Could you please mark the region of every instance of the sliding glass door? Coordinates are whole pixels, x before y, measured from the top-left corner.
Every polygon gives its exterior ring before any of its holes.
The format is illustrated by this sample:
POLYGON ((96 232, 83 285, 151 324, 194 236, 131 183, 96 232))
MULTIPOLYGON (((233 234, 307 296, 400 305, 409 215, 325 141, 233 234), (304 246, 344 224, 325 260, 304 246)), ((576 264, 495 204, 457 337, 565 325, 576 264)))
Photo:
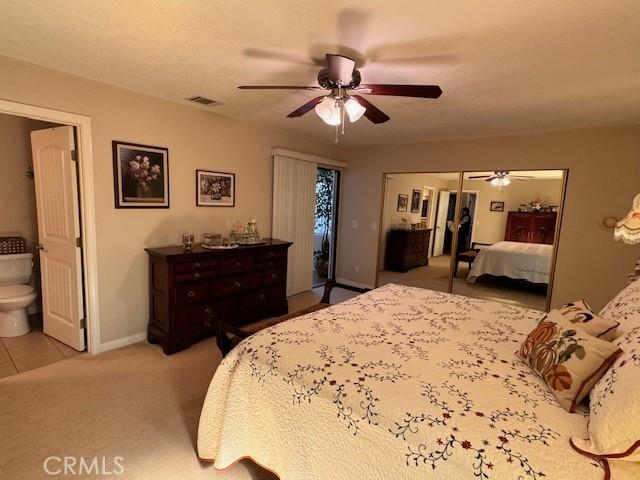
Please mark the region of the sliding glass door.
POLYGON ((314 243, 312 281, 312 287, 323 286, 327 279, 335 279, 336 244, 337 238, 336 230, 339 195, 340 170, 318 167, 316 181, 316 197, 314 222, 314 243))

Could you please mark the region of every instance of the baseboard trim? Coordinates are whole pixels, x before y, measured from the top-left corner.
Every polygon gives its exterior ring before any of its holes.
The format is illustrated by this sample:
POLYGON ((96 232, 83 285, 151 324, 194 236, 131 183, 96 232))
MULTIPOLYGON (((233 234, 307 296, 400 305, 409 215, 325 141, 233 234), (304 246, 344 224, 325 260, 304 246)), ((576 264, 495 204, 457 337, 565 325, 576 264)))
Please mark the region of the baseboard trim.
POLYGON ((107 342, 101 344, 100 348, 100 352, 104 352, 120 348, 136 343, 141 342, 146 340, 147 336, 146 332, 142 332, 137 334, 107 342))
POLYGON ((340 287, 339 283, 344 285, 361 289, 365 289, 370 290, 374 289, 375 287, 370 285, 352 281, 347 279, 341 278, 337 278, 335 282, 339 285, 335 285, 339 288, 340 287))

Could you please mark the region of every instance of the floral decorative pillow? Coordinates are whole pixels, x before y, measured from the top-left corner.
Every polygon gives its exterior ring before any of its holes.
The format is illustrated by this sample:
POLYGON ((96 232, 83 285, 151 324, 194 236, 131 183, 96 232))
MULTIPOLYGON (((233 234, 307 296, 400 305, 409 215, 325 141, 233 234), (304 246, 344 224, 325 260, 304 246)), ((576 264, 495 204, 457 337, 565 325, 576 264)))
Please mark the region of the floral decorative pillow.
POLYGON ((602 316, 620 322, 617 332, 617 336, 622 335, 632 330, 636 327, 640 326, 640 281, 636 280, 628 285, 615 296, 599 313, 602 316))
POLYGON ((595 384, 590 397, 590 417, 588 427, 589 439, 571 438, 571 444, 575 450, 591 458, 596 457, 602 459, 618 459, 627 461, 640 462, 640 326, 636 328, 616 340, 615 344, 624 350, 604 376, 595 384))
POLYGON ((573 323, 579 323, 581 328, 589 334, 607 341, 612 341, 616 336, 616 332, 619 322, 602 317, 593 312, 590 307, 583 299, 566 304, 557 310, 569 320, 573 323))
POLYGON ((579 325, 573 323, 556 309, 542 320, 527 337, 517 354, 525 362, 545 381, 562 407, 573 413, 576 407, 622 352, 616 345, 593 336, 581 329, 579 325))

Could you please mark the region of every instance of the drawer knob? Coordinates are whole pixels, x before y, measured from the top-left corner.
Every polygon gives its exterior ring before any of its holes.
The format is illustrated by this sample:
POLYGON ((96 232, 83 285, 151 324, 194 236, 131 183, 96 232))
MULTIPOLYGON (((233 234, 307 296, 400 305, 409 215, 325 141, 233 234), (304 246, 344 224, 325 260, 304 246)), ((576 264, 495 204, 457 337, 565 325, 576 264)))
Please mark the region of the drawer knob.
POLYGON ((235 281, 234 285, 236 286, 234 287, 240 288, 242 285, 240 281, 235 281))
POLYGON ((206 316, 213 316, 213 309, 209 307, 210 308, 206 308, 204 312, 206 316))
POLYGON ((195 296, 196 294, 194 290, 190 290, 187 292, 187 296, 190 298, 196 297, 195 296))
POLYGON ((242 267, 242 263, 240 261, 236 261, 235 266, 237 268, 238 268, 242 267))
POLYGON ((266 295, 264 294, 260 294, 259 296, 259 300, 262 301, 266 300, 266 295))
POLYGON ((268 264, 271 268, 272 267, 276 264, 272 261, 269 261, 268 264))
POLYGON ((200 278, 200 274, 199 273, 195 273, 194 276, 195 279, 199 279, 200 278))
POLYGON ((275 257, 275 253, 271 252, 269 254, 270 259, 271 258, 275 257))
POLYGON ((199 268, 200 267, 200 263, 199 262, 195 262, 195 268, 199 268))
POLYGON ((272 273, 271 276, 272 279, 276 279, 278 278, 278 274, 276 273, 272 273))

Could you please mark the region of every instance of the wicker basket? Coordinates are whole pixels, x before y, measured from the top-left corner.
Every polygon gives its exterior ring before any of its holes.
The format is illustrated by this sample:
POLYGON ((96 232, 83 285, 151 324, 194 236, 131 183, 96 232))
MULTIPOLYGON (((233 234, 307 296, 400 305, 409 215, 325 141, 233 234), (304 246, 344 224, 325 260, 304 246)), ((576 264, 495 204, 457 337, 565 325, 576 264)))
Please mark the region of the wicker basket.
POLYGON ((25 253, 26 249, 26 243, 24 238, 20 237, 0 237, 0 255, 25 253))

